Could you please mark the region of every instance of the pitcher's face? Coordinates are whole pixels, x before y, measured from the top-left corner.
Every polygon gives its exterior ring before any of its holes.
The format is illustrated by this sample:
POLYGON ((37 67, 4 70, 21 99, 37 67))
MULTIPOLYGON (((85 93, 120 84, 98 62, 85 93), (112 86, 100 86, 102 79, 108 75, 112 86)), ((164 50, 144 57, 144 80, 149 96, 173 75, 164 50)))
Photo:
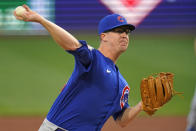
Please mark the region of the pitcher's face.
POLYGON ((129 41, 129 36, 130 30, 126 27, 117 27, 119 28, 115 28, 106 32, 106 38, 108 42, 109 43, 110 43, 112 48, 113 48, 117 51, 123 52, 126 51, 127 47, 128 49, 129 41))

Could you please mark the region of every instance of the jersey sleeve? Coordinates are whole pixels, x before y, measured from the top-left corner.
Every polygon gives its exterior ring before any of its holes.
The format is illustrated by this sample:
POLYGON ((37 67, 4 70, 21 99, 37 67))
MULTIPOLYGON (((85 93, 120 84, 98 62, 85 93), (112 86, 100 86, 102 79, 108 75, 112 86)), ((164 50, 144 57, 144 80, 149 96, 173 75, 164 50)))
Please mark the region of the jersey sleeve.
POLYGON ((122 116, 126 108, 123 108, 121 111, 117 112, 114 114, 113 115, 114 120, 118 119, 117 118, 122 116))
POLYGON ((78 41, 83 45, 81 47, 73 51, 68 51, 70 50, 66 51, 71 54, 75 57, 76 67, 77 67, 81 68, 84 72, 88 72, 90 70, 92 63, 93 57, 92 52, 93 48, 88 46, 86 42, 87 41, 83 41, 82 40, 78 41))
POLYGON ((131 106, 128 105, 130 104, 126 104, 123 108, 123 109, 117 112, 112 115, 115 121, 117 118, 122 116, 125 110, 126 109, 131 106))

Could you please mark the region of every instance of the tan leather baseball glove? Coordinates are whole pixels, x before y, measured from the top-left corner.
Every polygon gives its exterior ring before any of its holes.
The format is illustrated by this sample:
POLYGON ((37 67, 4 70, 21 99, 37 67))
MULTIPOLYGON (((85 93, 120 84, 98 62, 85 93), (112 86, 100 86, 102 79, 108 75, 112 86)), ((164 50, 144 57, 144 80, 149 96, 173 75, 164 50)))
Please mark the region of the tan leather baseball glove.
POLYGON ((141 82, 140 88, 142 101, 143 103, 143 109, 146 113, 150 115, 154 114, 154 112, 170 100, 175 93, 176 95, 176 93, 173 88, 173 80, 174 74, 169 72, 168 73, 162 72, 157 74, 149 76, 148 78, 144 78, 141 82))

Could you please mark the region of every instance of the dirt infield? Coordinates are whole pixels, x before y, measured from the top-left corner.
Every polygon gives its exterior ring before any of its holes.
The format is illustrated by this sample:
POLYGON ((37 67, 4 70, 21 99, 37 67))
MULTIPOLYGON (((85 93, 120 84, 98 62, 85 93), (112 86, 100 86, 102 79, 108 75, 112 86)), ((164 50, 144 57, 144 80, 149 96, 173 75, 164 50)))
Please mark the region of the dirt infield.
MULTIPOLYGON (((129 126, 125 127, 126 128, 121 128, 117 125, 114 122, 111 118, 107 121, 102 130, 103 131, 185 131, 186 123, 186 117, 139 117, 132 121, 129 126)), ((44 118, 38 117, 0 117, 0 131, 37 131, 44 118)))

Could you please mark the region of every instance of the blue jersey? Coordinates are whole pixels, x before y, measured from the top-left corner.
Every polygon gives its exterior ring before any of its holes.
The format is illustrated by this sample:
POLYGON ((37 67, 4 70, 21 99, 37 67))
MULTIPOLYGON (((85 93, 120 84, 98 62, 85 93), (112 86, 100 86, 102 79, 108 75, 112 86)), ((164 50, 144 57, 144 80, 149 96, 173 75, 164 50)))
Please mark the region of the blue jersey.
POLYGON ((79 42, 83 45, 75 51, 67 51, 75 56, 75 67, 73 72, 69 80, 62 91, 57 98, 50 110, 47 116, 47 119, 58 126, 70 131, 100 131, 103 125, 106 121, 111 115, 116 119, 128 106, 128 97, 130 88, 125 80, 120 73, 117 67, 113 62, 113 61, 106 57, 99 51, 88 46, 84 40, 79 42))

